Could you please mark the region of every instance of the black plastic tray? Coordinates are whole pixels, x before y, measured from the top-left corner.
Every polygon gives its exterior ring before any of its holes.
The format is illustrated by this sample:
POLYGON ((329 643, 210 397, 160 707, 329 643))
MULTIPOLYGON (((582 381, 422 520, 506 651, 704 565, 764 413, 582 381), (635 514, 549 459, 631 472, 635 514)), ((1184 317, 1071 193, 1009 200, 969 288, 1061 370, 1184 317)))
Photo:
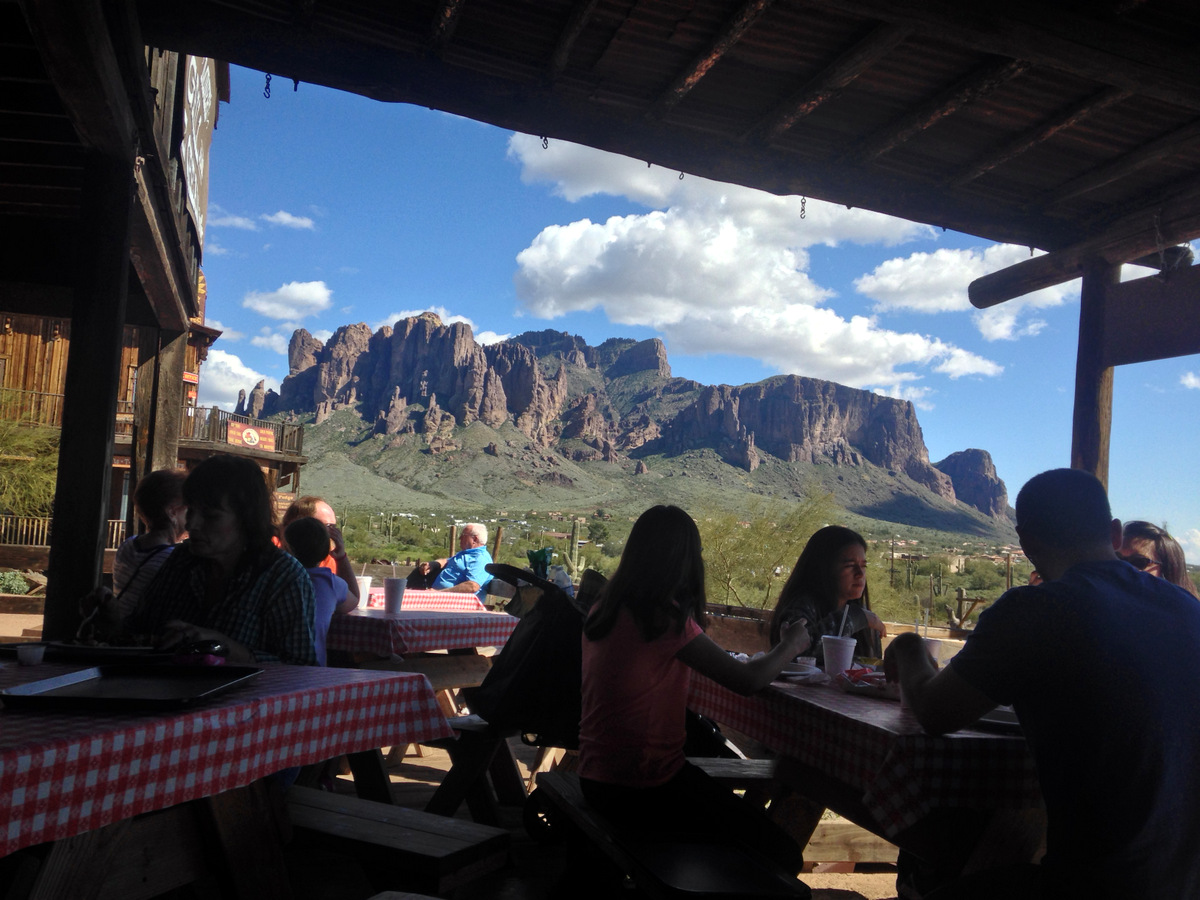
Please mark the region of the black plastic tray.
POLYGON ((0 699, 6 709, 76 709, 132 712, 182 708, 203 702, 249 680, 261 672, 259 668, 239 666, 139 665, 101 665, 0 690, 0 699))
MULTIPOLYGON (((94 645, 80 644, 58 641, 36 641, 46 647, 44 661, 55 662, 91 664, 146 663, 167 663, 175 654, 171 652, 165 652, 149 647, 94 645)), ((24 642, 0 644, 0 658, 17 658, 17 648, 24 642)))

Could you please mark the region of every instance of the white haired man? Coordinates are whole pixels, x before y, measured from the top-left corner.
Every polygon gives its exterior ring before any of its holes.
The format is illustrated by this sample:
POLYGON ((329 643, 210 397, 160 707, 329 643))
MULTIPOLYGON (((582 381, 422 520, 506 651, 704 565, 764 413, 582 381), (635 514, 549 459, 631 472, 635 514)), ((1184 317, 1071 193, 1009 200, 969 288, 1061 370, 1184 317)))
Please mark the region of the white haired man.
POLYGON ((442 569, 431 587, 438 590, 452 590, 462 592, 474 592, 481 601, 486 600, 486 587, 492 577, 484 567, 494 561, 486 547, 488 536, 487 527, 479 523, 469 523, 463 527, 459 539, 460 551, 444 561, 442 569))

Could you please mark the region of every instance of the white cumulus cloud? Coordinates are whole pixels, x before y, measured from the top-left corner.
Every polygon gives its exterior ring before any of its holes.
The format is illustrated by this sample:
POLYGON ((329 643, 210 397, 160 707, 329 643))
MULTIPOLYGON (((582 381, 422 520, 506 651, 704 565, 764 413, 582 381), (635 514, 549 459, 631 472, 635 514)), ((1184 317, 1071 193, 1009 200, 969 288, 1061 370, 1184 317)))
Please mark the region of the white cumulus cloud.
POLYGON ((488 330, 484 330, 474 335, 475 341, 481 345, 488 345, 508 340, 513 336, 511 333, 501 334, 488 330))
POLYGON ((228 328, 219 321, 214 319, 209 318, 204 322, 207 326, 222 332, 221 339, 223 341, 235 342, 244 339, 245 335, 244 333, 235 329, 228 328))
POLYGON ((857 291, 873 300, 877 312, 901 311, 923 313, 971 312, 977 329, 987 341, 1008 340, 1038 334, 1045 326, 1044 320, 1029 316, 1029 311, 1058 306, 1079 293, 1079 280, 1043 289, 1005 302, 985 310, 975 311, 968 298, 968 284, 981 276, 1010 266, 1029 258, 1028 248, 1011 245, 992 245, 985 248, 959 249, 939 249, 932 253, 918 252, 905 257, 889 259, 854 281, 857 291))
POLYGON ((315 224, 312 218, 294 215, 283 210, 271 214, 262 214, 259 218, 269 223, 283 227, 304 230, 315 230, 315 224))
POLYGON ((1184 550, 1186 559, 1192 564, 1200 560, 1200 529, 1193 528, 1175 536, 1184 550))
POLYGON ((248 394, 260 380, 265 381, 267 389, 279 389, 276 381, 244 364, 238 356, 218 349, 211 349, 201 367, 198 400, 200 406, 217 406, 229 411, 235 408, 239 391, 244 390, 248 394))
POLYGON ((260 334, 253 337, 250 342, 254 346, 270 350, 279 354, 283 355, 287 354, 290 335, 286 336, 276 332, 272 332, 268 329, 264 329, 260 334))
POLYGON ((501 335, 489 330, 479 331, 477 325, 471 318, 458 314, 452 313, 443 306, 430 306, 422 308, 402 310, 391 313, 383 317, 370 326, 373 332, 385 326, 392 327, 400 320, 419 316, 424 313, 431 312, 437 315, 444 325, 450 325, 458 323, 465 323, 471 330, 476 342, 482 344, 489 344, 508 339, 512 335, 506 334, 501 335))
POLYGON ((1190 371, 1184 374, 1180 379, 1181 386, 1191 389, 1200 389, 1200 377, 1190 371))
POLYGON ((323 281, 286 283, 274 292, 250 292, 243 297, 242 306, 269 318, 282 319, 299 318, 321 312, 330 307, 332 292, 323 281))
POLYGON ((227 227, 251 231, 258 231, 258 224, 251 218, 230 213, 217 204, 209 204, 207 223, 207 227, 227 227))
POLYGON ((602 310, 612 323, 656 329, 668 341, 672 354, 734 354, 758 360, 780 372, 801 374, 882 391, 924 403, 933 392, 917 382, 929 371, 953 378, 997 375, 999 365, 935 337, 886 330, 872 317, 840 315, 830 307, 837 295, 810 275, 809 247, 847 242, 891 245, 936 233, 925 225, 794 196, 786 197, 667 171, 600 151, 553 140, 545 151, 537 138, 516 134, 509 142, 509 157, 521 165, 524 182, 551 182, 554 191, 570 201, 598 193, 622 195, 651 209, 642 213, 547 226, 518 257, 514 283, 519 304, 529 313, 548 320, 575 312, 602 310))

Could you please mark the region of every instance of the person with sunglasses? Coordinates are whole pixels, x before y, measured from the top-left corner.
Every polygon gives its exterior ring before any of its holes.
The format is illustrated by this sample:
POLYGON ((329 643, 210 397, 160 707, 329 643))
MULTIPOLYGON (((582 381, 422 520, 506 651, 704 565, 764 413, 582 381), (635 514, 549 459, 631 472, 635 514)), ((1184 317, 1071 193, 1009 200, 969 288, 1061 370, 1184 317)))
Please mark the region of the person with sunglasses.
POLYGON ((1123 523, 1122 543, 1117 555, 1140 570, 1166 580, 1181 587, 1196 597, 1200 597, 1188 573, 1184 552, 1178 542, 1165 530, 1146 521, 1134 520, 1123 523))

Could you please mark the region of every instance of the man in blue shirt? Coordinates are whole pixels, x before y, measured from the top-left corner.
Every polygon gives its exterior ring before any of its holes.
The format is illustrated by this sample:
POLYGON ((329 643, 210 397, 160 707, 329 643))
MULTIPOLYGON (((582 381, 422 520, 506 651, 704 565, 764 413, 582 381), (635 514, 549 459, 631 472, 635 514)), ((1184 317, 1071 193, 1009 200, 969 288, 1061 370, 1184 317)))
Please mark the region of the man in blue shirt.
POLYGON ((469 523, 463 527, 459 541, 460 551, 443 563, 443 568, 431 587, 437 590, 453 590, 463 592, 474 592, 481 602, 486 599, 486 587, 492 577, 484 567, 494 561, 486 547, 488 535, 485 524, 469 523))
POLYGON ((984 613, 962 650, 938 672, 915 634, 899 635, 884 657, 890 678, 898 677, 911 709, 926 731, 938 734, 964 727, 997 704, 1013 705, 1035 759, 1047 813, 1046 854, 1040 866, 978 874, 929 897, 1118 898, 1148 897, 1178 899, 1200 897, 1200 732, 1194 713, 1200 702, 1200 668, 1191 664, 1200 641, 1200 605, 1191 594, 1118 558, 1113 549, 1121 545, 1121 522, 1112 518, 1104 488, 1094 476, 1079 470, 1057 469, 1033 477, 1016 497, 1017 531, 1023 550, 1045 581, 1040 585, 1013 588, 984 613))

